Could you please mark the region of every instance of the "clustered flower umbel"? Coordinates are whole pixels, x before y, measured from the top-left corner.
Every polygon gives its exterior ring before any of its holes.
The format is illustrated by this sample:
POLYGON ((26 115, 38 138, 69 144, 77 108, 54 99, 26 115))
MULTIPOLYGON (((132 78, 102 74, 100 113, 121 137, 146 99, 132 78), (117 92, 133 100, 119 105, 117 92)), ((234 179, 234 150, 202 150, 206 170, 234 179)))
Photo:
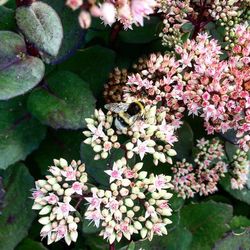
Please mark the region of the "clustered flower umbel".
POLYGON ((151 154, 154 160, 153 161, 156 166, 159 162, 172 164, 172 157, 176 155, 176 152, 173 148, 173 143, 177 141, 177 137, 175 135, 175 127, 166 123, 166 112, 157 113, 156 106, 151 106, 147 105, 145 108, 144 118, 136 120, 134 124, 122 131, 115 129, 113 115, 110 111, 105 115, 102 110, 95 111, 95 117, 86 119, 88 129, 82 133, 88 138, 84 140, 84 144, 90 144, 96 154, 94 158, 95 160, 106 159, 113 148, 116 149, 121 148, 126 151, 126 156, 129 160, 135 155, 133 154, 139 155, 141 160, 143 159, 146 154, 151 154), (127 134, 131 139, 125 145, 121 145, 118 141, 118 139, 121 134, 127 134))
POLYGON ((176 151, 172 148, 174 143, 178 140, 175 134, 175 128, 172 124, 167 124, 166 119, 167 112, 162 111, 161 113, 157 111, 156 105, 152 106, 148 105, 145 108, 145 113, 143 119, 135 121, 135 123, 128 129, 127 133, 130 137, 130 141, 124 145, 127 151, 127 159, 133 158, 134 154, 140 155, 139 156, 142 161, 146 154, 151 154, 153 157, 153 163, 157 166, 159 162, 172 164, 172 157, 176 155, 176 151))
POLYGON ((137 26, 143 26, 144 22, 144 18, 149 18, 149 15, 154 13, 154 10, 157 4, 155 0, 103 0, 100 4, 100 1, 92 0, 86 0, 88 1, 80 0, 67 0, 66 5, 68 5, 71 9, 75 10, 81 7, 83 8, 79 16, 79 22, 82 28, 86 29, 90 27, 91 21, 91 16, 98 17, 103 21, 105 25, 111 25, 118 21, 122 24, 125 29, 132 29, 132 25, 134 24, 137 26))
POLYGON ((248 177, 250 169, 250 160, 248 160, 248 156, 247 153, 238 149, 233 157, 233 161, 229 166, 232 172, 231 173, 232 176, 231 181, 231 185, 232 189, 243 189, 247 183, 249 177, 248 177))
POLYGON ((160 7, 160 12, 162 12, 164 16, 164 18, 163 22, 164 26, 159 36, 162 37, 162 45, 165 46, 169 47, 173 47, 177 44, 181 44, 182 42, 182 38, 185 33, 184 27, 183 25, 189 22, 190 22, 190 18, 194 18, 197 14, 194 10, 190 5, 190 0, 181 1, 179 0, 158 0, 160 7))
POLYGON ((70 245, 72 241, 76 242, 78 235, 77 229, 80 218, 75 214, 77 205, 74 207, 74 205, 72 197, 77 196, 81 197, 88 188, 86 184, 87 180, 87 175, 85 171, 85 165, 79 161, 77 162, 73 160, 70 164, 64 159, 54 160, 54 166, 49 167, 50 174, 46 176, 46 180, 39 180, 35 181, 36 187, 31 194, 35 202, 31 209, 40 210, 39 215, 42 217, 37 221, 43 225, 41 232, 41 237, 43 238, 47 237, 48 244, 59 241, 64 238, 67 244, 70 245))
POLYGON ((241 148, 247 151, 249 150, 250 138, 249 134, 250 128, 250 93, 246 86, 246 80, 249 79, 250 46, 250 33, 247 25, 240 25, 236 27, 235 32, 238 36, 239 46, 239 53, 234 55, 230 56, 228 60, 220 61, 219 55, 223 52, 215 39, 210 40, 207 34, 201 34, 197 36, 196 40, 189 40, 181 47, 177 45, 176 51, 181 58, 179 61, 183 71, 183 79, 186 83, 183 92, 182 99, 189 112, 189 115, 195 115, 203 117, 205 121, 204 125, 209 135, 215 132, 224 133, 232 128, 237 132, 238 142, 241 148))
POLYGON ((178 60, 174 57, 167 54, 163 55, 159 54, 151 54, 148 58, 144 59, 145 62, 139 64, 141 71, 137 73, 128 75, 127 84, 123 87, 124 93, 123 97, 125 101, 130 100, 140 100, 147 105, 155 105, 157 108, 157 114, 162 112, 166 114, 165 118, 167 123, 169 123, 174 126, 175 129, 179 128, 181 124, 180 120, 183 116, 185 108, 181 99, 181 96, 184 84, 185 83, 182 78, 181 71, 178 60))
POLYGON ((118 141, 118 136, 116 133, 115 128, 112 128, 113 123, 114 119, 112 114, 109 111, 106 115, 100 108, 99 110, 95 110, 94 115, 94 117, 85 119, 86 121, 88 130, 84 131, 83 134, 87 137, 84 141, 84 143, 90 145, 93 149, 93 151, 97 153, 96 154, 94 158, 95 160, 99 160, 100 158, 105 159, 107 158, 112 148, 118 149, 121 145, 118 141))
POLYGON ((195 194, 199 194, 201 196, 206 196, 213 193, 217 191, 217 186, 218 182, 224 175, 227 171, 227 164, 223 160, 224 156, 225 156, 222 144, 218 140, 214 139, 210 141, 203 139, 197 141, 197 149, 199 150, 195 156, 194 160, 194 164, 188 162, 184 158, 182 162, 177 162, 175 166, 171 168, 174 174, 172 181, 173 188, 181 198, 187 199, 186 198, 194 197, 195 194))
POLYGON ((236 44, 234 31, 232 30, 234 29, 236 25, 241 24, 250 19, 250 10, 249 12, 250 5, 250 1, 248 0, 230 0, 232 1, 224 0, 215 0, 211 6, 209 10, 210 15, 216 20, 217 20, 220 25, 225 27, 225 41, 229 43, 225 48, 228 50, 232 48, 236 44))
POLYGON ((168 201, 173 195, 166 190, 172 186, 170 183, 171 176, 149 174, 145 171, 140 171, 143 165, 143 162, 138 163, 131 168, 129 167, 125 157, 113 163, 113 169, 105 171, 110 177, 110 190, 104 190, 96 188, 91 188, 92 197, 86 199, 89 203, 85 216, 86 218, 94 223, 96 227, 102 226, 103 228, 100 234, 103 238, 108 240, 111 245, 115 240, 119 242, 124 237, 130 240, 133 234, 140 234, 141 238, 152 240, 154 235, 162 235, 167 234, 166 225, 172 223, 168 218, 171 214, 172 210, 169 206, 168 201))

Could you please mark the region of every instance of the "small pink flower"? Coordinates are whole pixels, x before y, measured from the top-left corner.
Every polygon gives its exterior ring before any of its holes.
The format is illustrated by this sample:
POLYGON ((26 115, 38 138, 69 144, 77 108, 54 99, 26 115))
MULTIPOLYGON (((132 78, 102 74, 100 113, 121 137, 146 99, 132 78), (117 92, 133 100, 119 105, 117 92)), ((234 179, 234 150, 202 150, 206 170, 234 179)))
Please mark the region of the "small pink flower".
POLYGON ((76 179, 76 170, 72 168, 74 167, 70 166, 66 168, 66 171, 62 170, 61 172, 64 177, 66 177, 66 179, 64 180, 69 181, 75 181, 76 179))
POLYGON ((137 153, 138 153, 142 161, 142 158, 143 160, 145 154, 148 153, 153 154, 155 152, 154 148, 150 147, 148 147, 148 143, 147 141, 143 141, 143 143, 139 138, 137 141, 137 146, 132 150, 137 153))
POLYGON ((73 188, 74 192, 80 195, 82 195, 82 192, 83 184, 79 182, 74 182, 72 185, 72 190, 73 188))
POLYGON ((100 211, 101 210, 95 210, 93 211, 86 211, 85 216, 86 219, 91 220, 92 223, 92 220, 97 228, 98 228, 100 224, 100 220, 104 218, 103 217, 100 211))
POLYGON ((134 178, 135 174, 133 170, 129 169, 125 169, 124 173, 125 177, 125 178, 130 179, 134 178))
POLYGON ((96 127, 94 125, 90 124, 87 125, 88 129, 93 133, 92 141, 95 141, 96 139, 105 137, 105 135, 103 131, 103 127, 101 122, 96 129, 96 127))
POLYGON ((71 211, 72 212, 76 211, 75 208, 68 203, 66 203, 58 202, 59 207, 58 208, 57 213, 61 214, 59 213, 63 214, 63 215, 66 219, 71 211))
POLYGON ((102 199, 98 197, 96 193, 94 192, 92 197, 84 198, 89 202, 90 206, 89 204, 89 209, 99 209, 100 207, 100 206, 102 199))
POLYGON ((39 189, 36 190, 35 188, 34 190, 32 189, 33 190, 32 194, 32 198, 34 199, 38 198, 42 198, 44 196, 43 192, 39 189))
POLYGON ((115 180, 122 180, 122 175, 123 171, 120 169, 118 169, 118 167, 116 163, 113 164, 113 169, 111 170, 107 170, 103 172, 107 173, 110 177, 110 183, 114 181, 115 180))
POLYGON ((53 193, 50 193, 49 196, 44 197, 44 201, 45 199, 48 203, 53 205, 57 203, 59 200, 58 196, 53 193))
POLYGON ((162 229, 161 231, 162 227, 164 227, 166 226, 162 223, 157 223, 155 224, 154 224, 152 229, 155 234, 162 236, 162 229))
POLYGON ((63 238, 67 235, 67 226, 65 225, 59 225, 58 227, 53 230, 54 231, 56 232, 56 241, 58 241, 63 238))
POLYGON ((147 207, 145 215, 145 219, 146 218, 153 216, 157 216, 157 214, 154 207, 152 206, 148 206, 150 207, 147 207))
POLYGON ((104 152, 105 150, 106 152, 111 150, 112 148, 112 143, 109 141, 105 141, 103 145, 104 152))
POLYGON ((109 209, 112 215, 119 207, 119 202, 115 199, 111 199, 107 205, 105 207, 109 208, 109 209))
POLYGON ((156 190, 157 188, 160 192, 161 189, 164 189, 167 183, 167 182, 164 175, 160 174, 162 175, 159 175, 155 177, 155 184, 156 190))

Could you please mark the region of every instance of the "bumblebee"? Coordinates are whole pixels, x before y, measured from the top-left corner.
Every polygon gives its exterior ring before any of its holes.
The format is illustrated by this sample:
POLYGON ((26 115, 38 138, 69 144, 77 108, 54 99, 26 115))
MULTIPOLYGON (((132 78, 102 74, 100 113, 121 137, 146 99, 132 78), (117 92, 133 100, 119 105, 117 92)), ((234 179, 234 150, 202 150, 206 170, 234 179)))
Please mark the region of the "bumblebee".
POLYGON ((105 107, 108 110, 117 114, 116 118, 114 123, 116 128, 121 131, 133 125, 135 121, 142 117, 143 117, 144 112, 144 108, 143 104, 139 101, 133 101, 135 102, 127 103, 114 103, 106 104, 105 107))

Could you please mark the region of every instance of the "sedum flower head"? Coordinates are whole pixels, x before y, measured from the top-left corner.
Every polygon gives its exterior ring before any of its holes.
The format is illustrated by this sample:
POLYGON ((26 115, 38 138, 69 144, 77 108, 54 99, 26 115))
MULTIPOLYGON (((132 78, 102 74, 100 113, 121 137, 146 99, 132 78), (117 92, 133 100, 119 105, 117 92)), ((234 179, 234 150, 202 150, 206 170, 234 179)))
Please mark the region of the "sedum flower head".
POLYGON ((167 234, 166 225, 172 222, 167 218, 171 215, 172 210, 169 206, 168 201, 172 195, 167 190, 173 186, 170 183, 171 176, 149 174, 145 171, 140 171, 144 163, 138 163, 131 168, 129 166, 126 159, 122 158, 114 163, 112 169, 104 171, 110 176, 110 185, 108 190, 104 190, 96 188, 91 188, 92 197, 86 198, 89 204, 84 216, 89 220, 94 223, 96 227, 102 226, 103 228, 100 234, 103 238, 108 240, 111 245, 115 240, 119 242, 124 237, 130 240, 132 235, 139 234, 141 238, 152 240, 154 235, 162 235, 167 234))
POLYGON ((85 166, 79 161, 72 161, 69 165, 66 160, 61 158, 60 160, 54 160, 54 166, 50 166, 49 169, 50 174, 46 176, 46 179, 42 180, 37 180, 35 183, 36 187, 32 192, 32 198, 34 199, 34 203, 32 209, 39 210, 39 214, 40 218, 38 222, 43 225, 41 232, 41 237, 43 238, 47 237, 48 243, 56 242, 64 238, 67 244, 70 245, 72 241, 75 242, 78 236, 77 227, 80 220, 76 215, 75 201, 71 197, 80 197, 88 188, 86 185, 87 179, 87 175, 85 172, 85 166))
POLYGON ((175 166, 172 168, 174 175, 172 182, 174 189, 178 194, 181 197, 185 199, 187 198, 194 197, 195 194, 199 194, 201 196, 206 196, 213 193, 217 191, 217 185, 220 178, 224 177, 224 173, 227 172, 227 164, 223 160, 224 156, 224 150, 222 145, 219 140, 215 140, 210 141, 203 139, 197 141, 197 149, 199 150, 195 156, 194 160, 194 164, 188 163, 185 159, 181 162, 177 162, 175 166))

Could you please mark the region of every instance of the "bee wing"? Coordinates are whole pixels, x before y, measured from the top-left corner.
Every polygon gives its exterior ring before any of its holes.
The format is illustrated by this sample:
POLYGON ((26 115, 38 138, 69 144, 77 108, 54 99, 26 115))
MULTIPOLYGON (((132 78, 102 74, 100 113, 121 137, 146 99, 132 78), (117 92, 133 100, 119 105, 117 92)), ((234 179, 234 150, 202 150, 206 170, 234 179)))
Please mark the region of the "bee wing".
POLYGON ((129 122, 131 126, 132 125, 141 117, 138 113, 138 115, 133 116, 129 118, 129 122))
POLYGON ((109 103, 111 104, 107 104, 104 106, 106 109, 115 113, 121 113, 119 112, 123 111, 125 112, 128 108, 129 104, 125 103, 109 103))

